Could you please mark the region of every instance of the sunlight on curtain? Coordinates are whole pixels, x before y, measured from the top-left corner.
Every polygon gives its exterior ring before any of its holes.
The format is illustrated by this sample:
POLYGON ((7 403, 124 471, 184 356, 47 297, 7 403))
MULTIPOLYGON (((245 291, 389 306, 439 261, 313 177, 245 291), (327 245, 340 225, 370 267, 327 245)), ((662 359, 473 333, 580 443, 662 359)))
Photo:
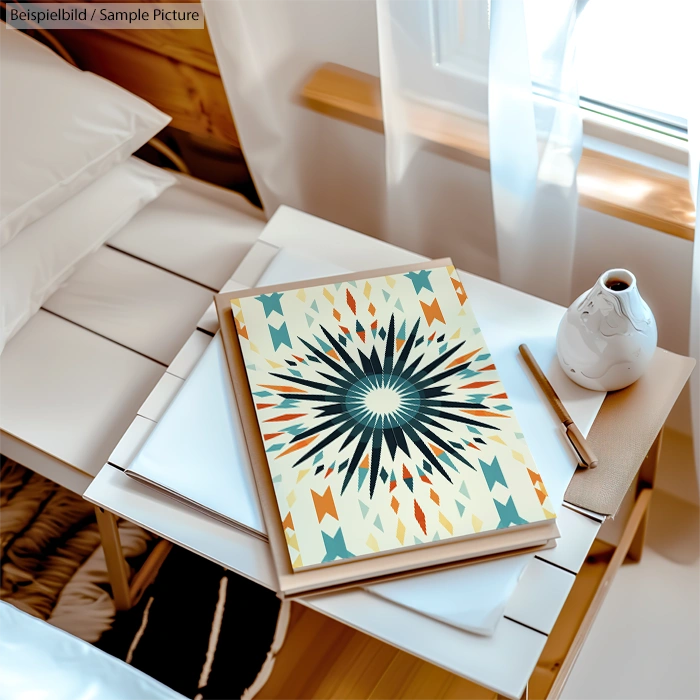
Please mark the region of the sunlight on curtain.
POLYGON ((463 269, 492 278, 498 277, 488 166, 488 0, 423 0, 412 2, 400 0, 377 0, 377 20, 380 72, 385 139, 386 199, 383 215, 383 234, 391 242, 433 257, 449 256, 463 269))
POLYGON ((529 293, 566 305, 570 302, 572 269, 576 235, 577 203, 576 173, 581 153, 582 130, 574 62, 575 55, 573 38, 576 16, 576 0, 492 0, 491 7, 489 86, 489 134, 493 199, 497 232, 500 281, 529 293))
POLYGON ((427 0, 423 2, 377 0, 380 71, 384 117, 387 200, 384 230, 391 241, 433 255, 451 252, 457 264, 479 274, 495 277, 505 284, 568 305, 575 242, 577 201, 576 176, 582 137, 574 68, 573 32, 576 16, 576 0, 491 0, 427 0), (484 196, 484 187, 474 187, 489 171, 496 235, 497 257, 490 229, 485 242, 483 223, 474 221, 473 213, 485 204, 474 200, 474 193, 484 196), (460 165, 434 176, 432 166, 436 153, 460 165))

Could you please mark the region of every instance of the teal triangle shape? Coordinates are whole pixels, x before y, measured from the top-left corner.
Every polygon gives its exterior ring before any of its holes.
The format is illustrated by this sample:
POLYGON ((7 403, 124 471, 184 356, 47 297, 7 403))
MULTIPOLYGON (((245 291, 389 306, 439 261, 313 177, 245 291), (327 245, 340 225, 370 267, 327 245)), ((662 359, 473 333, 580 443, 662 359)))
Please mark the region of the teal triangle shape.
POLYGON ((366 516, 369 510, 369 507, 363 503, 364 502, 358 500, 359 505, 361 510, 363 519, 367 517, 366 516))
POLYGON ((369 469, 364 469, 360 468, 358 471, 358 491, 361 490, 363 482, 367 476, 369 469))
POLYGON ((459 489, 459 492, 467 498, 470 498, 470 496, 465 482, 463 481, 459 489))
POLYGON ((316 300, 314 300, 311 304, 311 309, 315 311, 316 312, 318 312, 318 308, 316 300))
POLYGON ((382 290, 385 300, 386 301, 388 301, 391 295, 390 293, 385 290, 382 290))
POLYGON ((374 522, 374 526, 378 528, 381 532, 384 532, 382 523, 379 515, 377 515, 374 522))
POLYGON ((439 532, 438 534, 437 530, 433 538, 432 537, 433 541, 439 541, 440 539, 439 532))
POLYGON ((314 321, 313 317, 308 314, 305 314, 307 322, 310 328, 314 321))
POLYGON ((460 373, 460 376, 466 379, 475 376, 477 376, 479 373, 475 371, 468 368, 464 370, 464 371, 460 373))
POLYGON ((403 312, 403 308, 400 299, 398 299, 395 304, 395 309, 396 307, 399 311, 403 312))
POLYGON ((454 500, 457 507, 460 517, 463 516, 464 513, 466 509, 465 506, 458 501, 454 500))

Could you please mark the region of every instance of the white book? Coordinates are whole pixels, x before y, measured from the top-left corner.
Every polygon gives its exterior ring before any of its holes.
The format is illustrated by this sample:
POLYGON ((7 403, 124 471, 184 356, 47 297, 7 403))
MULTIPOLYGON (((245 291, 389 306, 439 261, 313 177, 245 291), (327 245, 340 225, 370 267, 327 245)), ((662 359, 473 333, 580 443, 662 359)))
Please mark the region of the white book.
MULTIPOLYGON (((126 470, 127 475, 165 492, 169 495, 257 537, 266 540, 265 527, 259 503, 221 339, 218 332, 139 452, 126 470)), ((306 279, 347 272, 332 263, 290 254, 282 249, 271 262, 260 279, 258 284, 277 284, 302 278, 306 279)))
POLYGON ((170 495, 232 525, 263 539, 267 538, 232 388, 229 379, 221 337, 217 334, 209 345, 163 416, 126 471, 128 475, 166 492, 170 495))

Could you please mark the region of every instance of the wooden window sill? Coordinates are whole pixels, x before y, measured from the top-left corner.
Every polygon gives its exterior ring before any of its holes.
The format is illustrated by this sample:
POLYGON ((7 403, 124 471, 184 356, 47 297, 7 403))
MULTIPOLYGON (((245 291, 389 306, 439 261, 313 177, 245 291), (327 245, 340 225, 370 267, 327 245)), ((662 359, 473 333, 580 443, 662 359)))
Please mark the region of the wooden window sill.
MULTIPOLYGON (((578 171, 579 202, 582 206, 690 241, 694 240, 695 208, 685 179, 589 149, 584 149, 578 171)), ((316 70, 302 89, 302 99, 305 105, 321 113, 380 132, 384 131, 379 78, 329 62, 316 70)), ((427 105, 416 102, 410 116, 410 130, 449 157, 455 157, 477 167, 488 169, 488 140, 487 127, 458 115, 450 114, 427 105)))

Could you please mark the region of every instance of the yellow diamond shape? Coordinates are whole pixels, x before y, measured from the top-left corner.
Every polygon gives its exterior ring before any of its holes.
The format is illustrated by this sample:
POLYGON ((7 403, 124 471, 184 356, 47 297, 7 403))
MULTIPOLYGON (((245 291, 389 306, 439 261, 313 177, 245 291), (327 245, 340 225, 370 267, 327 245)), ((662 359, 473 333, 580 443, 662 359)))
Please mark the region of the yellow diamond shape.
POLYGON ((525 460, 524 455, 514 450, 512 452, 512 456, 517 460, 522 463, 525 464, 525 460))
POLYGON ((399 518, 397 527, 396 536, 400 543, 403 545, 405 536, 406 529, 404 525, 399 518))
POLYGON ((309 473, 310 469, 305 469, 300 471, 296 483, 298 483, 309 473))
POLYGON ((241 306, 241 304, 240 299, 232 299, 231 302, 232 306, 234 305, 240 308, 241 306))
POLYGON ((366 544, 373 550, 371 551, 378 552, 379 550, 379 546, 377 541, 373 534, 370 534, 369 536, 366 544))
POLYGON ((300 289, 297 293, 297 298, 299 298, 303 303, 306 299, 306 294, 304 289, 300 289))
POLYGON ((303 566, 301 555, 299 555, 294 561, 292 565, 295 569, 303 566))
POLYGON ((489 436, 489 440, 490 439, 503 445, 507 445, 506 444, 500 436, 489 436))
POLYGON ((296 501, 296 496, 294 491, 293 490, 287 495, 286 499, 289 506, 291 508, 296 501))
POLYGON ((452 536, 453 532, 453 527, 450 521, 446 518, 442 512, 439 512, 439 522, 452 536))
POLYGON ((475 532, 480 532, 481 528, 483 524, 483 521, 478 518, 474 513, 472 516, 472 524, 475 532))
POLYGON ((372 287, 371 286, 369 282, 366 282, 364 288, 364 295, 369 299, 372 287))
POLYGON ((332 305, 334 302, 334 298, 332 294, 325 288, 324 287, 323 294, 332 305))
POLYGON ((450 339, 452 340, 457 339, 460 337, 461 328, 458 328, 454 334, 452 335, 450 339))
POLYGON ((389 276, 385 276, 387 277, 385 278, 389 286, 392 288, 394 287, 396 283, 395 279, 389 276))
POLYGON ((292 533, 285 531, 286 540, 289 545, 298 551, 301 549, 299 547, 296 533, 292 533))

